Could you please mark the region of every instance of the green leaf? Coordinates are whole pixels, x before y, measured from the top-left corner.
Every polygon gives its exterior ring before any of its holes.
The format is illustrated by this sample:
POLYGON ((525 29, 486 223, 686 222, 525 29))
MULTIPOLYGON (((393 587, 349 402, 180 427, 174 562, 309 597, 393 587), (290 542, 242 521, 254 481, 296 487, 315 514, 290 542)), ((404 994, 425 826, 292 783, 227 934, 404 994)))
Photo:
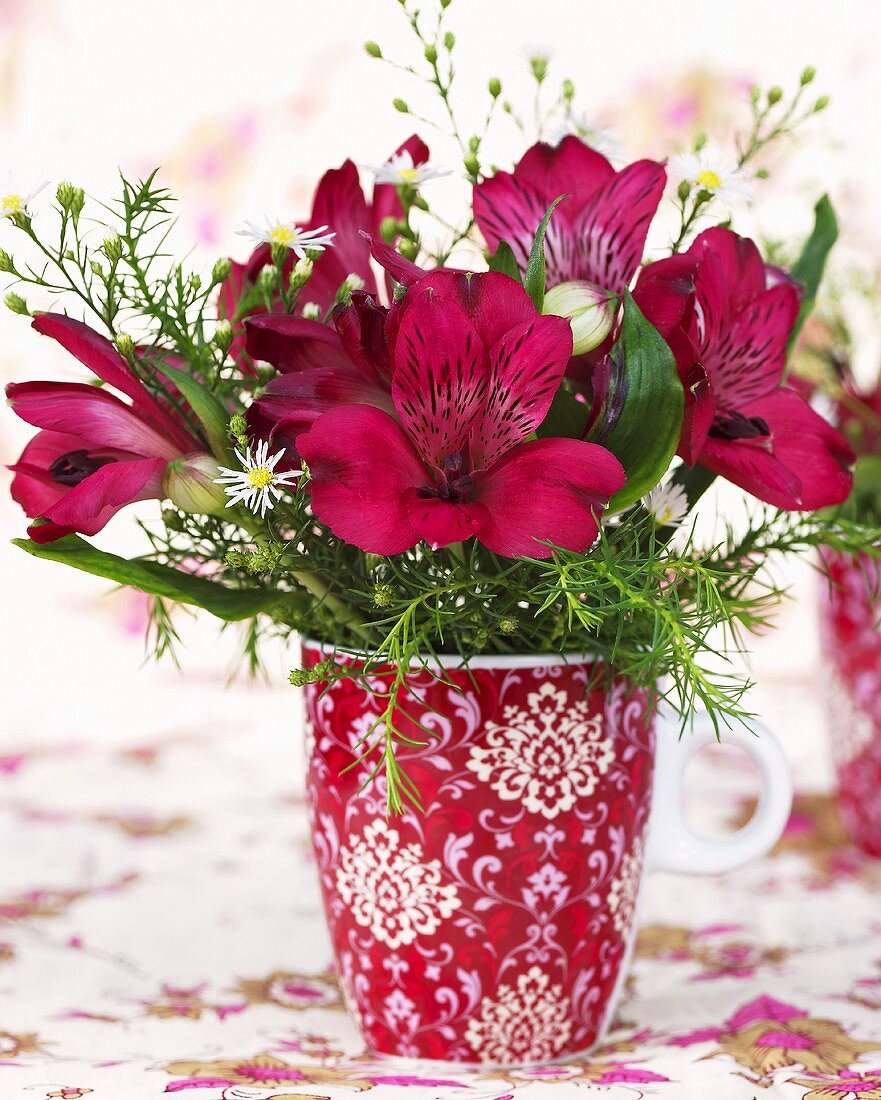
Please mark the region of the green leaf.
POLYGON ((791 269, 791 274, 801 285, 803 289, 802 303, 796 323, 789 340, 789 346, 791 350, 805 321, 813 309, 828 255, 838 236, 838 225, 835 213, 828 196, 824 195, 815 205, 815 221, 813 229, 804 246, 800 256, 791 269))
POLYGON ((488 260, 489 270, 502 273, 514 279, 519 283, 522 282, 520 270, 516 258, 510 245, 505 241, 501 241, 496 251, 488 260))
POLYGON ((620 413, 603 443, 621 462, 627 475, 627 484, 611 499, 610 512, 631 506, 656 485, 668 468, 679 444, 684 408, 684 396, 673 354, 656 329, 643 316, 629 292, 625 292, 623 317, 620 338, 611 352, 615 368, 608 407, 620 406, 620 413))
POLYGON ((541 312, 544 300, 546 273, 544 246, 544 241, 548 225, 552 215, 558 204, 568 196, 564 194, 557 197, 548 208, 537 229, 524 277, 523 284, 533 301, 537 310, 541 312))
POLYGON ((555 395, 545 419, 535 433, 540 438, 557 437, 581 439, 584 435, 590 410, 588 404, 582 401, 578 401, 564 381, 555 395))
POLYGON ((151 365, 171 382, 180 392, 200 422, 211 450, 215 457, 233 465, 234 453, 227 434, 230 412, 218 398, 206 388, 205 383, 189 374, 161 360, 151 360, 151 365))
POLYGON ((136 588, 148 594, 203 608, 219 618, 228 621, 244 620, 284 601, 284 595, 271 588, 233 589, 212 581, 149 560, 137 559, 130 560, 100 550, 76 535, 69 535, 51 543, 39 544, 28 539, 14 539, 13 543, 35 557, 59 562, 119 584, 136 588))

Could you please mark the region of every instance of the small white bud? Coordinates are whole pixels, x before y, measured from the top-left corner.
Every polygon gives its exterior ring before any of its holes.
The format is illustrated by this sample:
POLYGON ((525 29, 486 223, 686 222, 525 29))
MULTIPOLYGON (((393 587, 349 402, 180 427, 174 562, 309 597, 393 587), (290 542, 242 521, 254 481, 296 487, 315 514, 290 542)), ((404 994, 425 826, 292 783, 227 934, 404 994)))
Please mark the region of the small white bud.
POLYGON ((542 312, 546 315, 566 316, 572 321, 573 355, 579 355, 592 350, 599 346, 609 334, 613 326, 618 306, 617 296, 588 281, 568 281, 553 287, 545 294, 542 312))
POLYGON ((163 493, 181 511, 191 514, 203 514, 221 513, 226 509, 227 498, 222 488, 215 483, 220 471, 217 463, 211 455, 201 452, 194 452, 169 463, 163 475, 162 484, 163 493))

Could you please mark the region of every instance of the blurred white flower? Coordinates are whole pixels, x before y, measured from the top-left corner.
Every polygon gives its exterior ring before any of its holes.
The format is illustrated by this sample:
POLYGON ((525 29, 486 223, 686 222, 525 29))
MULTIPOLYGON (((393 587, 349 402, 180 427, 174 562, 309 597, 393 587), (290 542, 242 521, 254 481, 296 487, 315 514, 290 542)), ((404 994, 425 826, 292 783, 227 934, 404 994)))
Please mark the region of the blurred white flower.
POLYGON ((693 184, 717 198, 727 206, 740 200, 749 198, 752 193, 751 181, 743 170, 706 150, 696 153, 681 153, 671 156, 669 160, 669 170, 674 176, 693 184))
POLYGON ((371 168, 377 184, 392 184, 396 186, 405 186, 416 189, 427 181, 447 176, 452 174, 450 170, 428 162, 415 166, 411 152, 405 150, 393 156, 381 166, 371 168))
POLYGON ((248 238, 256 243, 276 244, 291 249, 300 260, 306 256, 307 250, 323 251, 327 247, 333 245, 334 232, 327 232, 329 227, 325 225, 312 229, 305 229, 292 222, 283 222, 266 217, 263 227, 247 221, 244 228, 237 231, 237 234, 248 238))
POLYGON ((37 180, 30 189, 22 189, 16 182, 10 173, 7 173, 0 193, 0 217, 10 217, 18 213, 26 211, 33 199, 48 186, 48 179, 44 177, 37 180))
POLYGON ((664 485, 658 485, 643 498, 643 504, 658 526, 669 527, 678 527, 688 514, 689 508, 687 494, 682 486, 668 483, 664 485))

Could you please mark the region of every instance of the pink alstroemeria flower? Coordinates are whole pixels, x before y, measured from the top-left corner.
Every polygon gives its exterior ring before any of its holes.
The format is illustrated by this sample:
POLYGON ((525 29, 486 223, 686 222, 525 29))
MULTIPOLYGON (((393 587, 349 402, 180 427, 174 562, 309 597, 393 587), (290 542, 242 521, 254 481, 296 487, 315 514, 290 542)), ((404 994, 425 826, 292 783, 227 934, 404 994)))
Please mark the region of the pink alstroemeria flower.
POLYGON ((851 490, 854 455, 843 437, 784 381, 788 341, 799 313, 800 295, 797 286, 774 269, 767 268, 755 243, 718 226, 700 234, 686 253, 650 264, 642 273, 633 294, 641 309, 667 340, 675 354, 686 393, 686 410, 679 452, 688 464, 701 464, 765 502, 786 510, 813 510, 845 501, 851 490))
POLYGON ((596 539, 600 509, 625 482, 624 470, 605 448, 573 439, 525 439, 540 425, 559 386, 571 352, 572 338, 567 320, 539 316, 522 286, 503 275, 436 271, 415 282, 386 323, 393 411, 366 404, 341 404, 318 417, 296 445, 310 467, 313 510, 341 538, 369 552, 396 555, 424 540, 436 548, 474 536, 490 550, 504 556, 548 557, 552 550, 542 542, 582 551, 596 539))
POLYGON ((11 493, 29 517, 46 520, 27 528, 31 539, 44 544, 73 532, 96 534, 120 508, 139 500, 163 498, 162 477, 169 462, 187 454, 205 450, 184 425, 148 392, 110 342, 85 324, 62 315, 41 314, 32 321, 35 331, 53 338, 108 385, 129 399, 129 404, 107 390, 88 384, 65 382, 30 382, 7 385, 6 392, 10 405, 23 420, 42 429, 27 445, 15 466, 11 493))
POLYGON ((606 158, 572 134, 555 146, 540 142, 530 148, 511 172, 500 172, 474 186, 473 215, 492 253, 503 240, 511 246, 521 270, 525 269, 538 225, 551 203, 561 195, 567 195, 552 215, 545 240, 547 288, 571 280, 585 280, 619 295, 628 287, 642 260, 647 233, 663 193, 666 177, 663 164, 641 159, 617 172, 606 158))
MULTIPOLYGON (((397 189, 393 184, 375 184, 369 202, 361 186, 358 169, 351 160, 347 160, 338 168, 329 170, 322 176, 315 193, 310 216, 300 227, 311 230, 326 225, 334 234, 333 245, 327 248, 315 262, 305 295, 325 312, 332 306, 338 289, 350 273, 363 278, 365 291, 375 295, 378 289, 370 261, 370 245, 362 232, 377 233, 386 217, 402 218, 403 211, 397 189)), ((235 317, 236 306, 245 290, 252 285, 265 265, 271 262, 271 247, 264 243, 255 249, 246 263, 233 262, 230 274, 221 287, 218 302, 218 315, 234 323, 234 337, 230 355, 248 370, 251 366, 244 355, 244 335, 235 317)), ((395 150, 395 157, 407 151, 416 166, 429 161, 429 149, 417 135, 413 135, 395 150)), ((294 266, 292 256, 286 270, 294 266)), ((258 308, 252 314, 263 312, 258 308)))

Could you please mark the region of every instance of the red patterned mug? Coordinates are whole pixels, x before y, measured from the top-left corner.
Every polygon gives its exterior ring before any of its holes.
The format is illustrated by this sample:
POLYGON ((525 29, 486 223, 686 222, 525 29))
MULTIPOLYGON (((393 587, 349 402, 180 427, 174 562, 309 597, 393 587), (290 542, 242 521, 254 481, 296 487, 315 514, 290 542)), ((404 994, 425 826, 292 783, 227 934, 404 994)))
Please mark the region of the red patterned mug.
POLYGON ((838 784, 838 802, 841 816, 854 842, 866 853, 881 858, 881 629, 881 563, 874 559, 825 552, 824 557, 832 584, 823 586, 821 598, 821 639, 827 719, 838 784))
MULTIPOLYGON (((376 720, 379 707, 363 686, 350 679, 307 686, 308 791, 314 847, 340 980, 347 1006, 372 1051, 426 1059, 508 1066, 540 1063, 586 1052, 602 1038, 622 987, 634 941, 636 911, 646 868, 701 873, 722 872, 762 854, 776 841, 788 817, 791 793, 786 762, 771 735, 731 734, 758 762, 764 790, 756 815, 741 832, 720 841, 698 837, 686 825, 681 812, 682 774, 689 755, 715 738, 709 728, 680 740, 672 727, 655 732, 647 695, 619 681, 597 685, 592 662, 549 656, 477 657, 465 672, 458 659, 443 660, 443 680, 425 670, 412 672, 406 709, 434 734, 427 746, 399 748, 400 763, 419 788, 424 810, 386 819, 383 782, 364 785, 368 765, 351 767, 354 747, 376 720)), ((327 653, 317 643, 303 642, 304 666, 311 667, 327 653)))

